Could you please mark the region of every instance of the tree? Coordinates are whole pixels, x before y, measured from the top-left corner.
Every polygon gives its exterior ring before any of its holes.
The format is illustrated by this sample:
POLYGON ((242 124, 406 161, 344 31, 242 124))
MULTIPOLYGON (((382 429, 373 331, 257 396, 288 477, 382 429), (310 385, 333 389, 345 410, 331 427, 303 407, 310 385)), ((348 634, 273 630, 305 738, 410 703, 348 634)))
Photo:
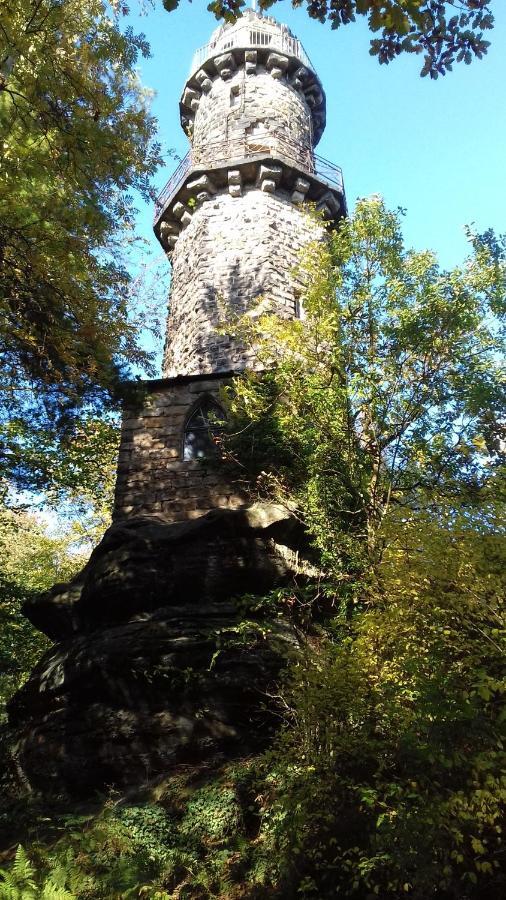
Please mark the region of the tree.
POLYGON ((149 54, 143 36, 134 36, 129 28, 122 34, 117 17, 103 0, 6 0, 0 13, 0 134, 4 150, 0 186, 0 356, 3 372, 0 406, 4 442, 0 470, 4 476, 30 483, 30 474, 23 462, 26 441, 33 443, 42 432, 57 444, 63 434, 69 440, 81 416, 89 417, 117 403, 121 379, 130 366, 149 367, 149 356, 139 343, 139 326, 143 324, 142 309, 132 316, 127 254, 133 239, 133 193, 150 198, 150 178, 160 162, 158 147, 154 141, 155 123, 148 110, 149 96, 139 83, 135 68, 138 54, 149 54))
POLYGON ((385 542, 382 530, 386 519, 397 510, 436 509, 440 501, 473 505, 504 457, 504 391, 501 328, 506 292, 506 271, 503 243, 489 233, 479 236, 468 233, 475 252, 462 268, 442 272, 433 253, 405 250, 398 213, 387 212, 380 198, 359 201, 353 216, 342 222, 334 235, 312 245, 301 264, 303 318, 286 321, 268 314, 244 317, 234 326, 244 340, 256 346, 261 370, 236 381, 229 393, 233 428, 237 433, 241 458, 261 488, 297 503, 331 569, 343 560, 343 546, 350 545, 368 567, 380 559, 385 542))
POLYGON ((269 757, 261 835, 275 861, 273 877, 289 896, 421 898, 472 900, 503 897, 505 884, 501 839, 506 811, 504 732, 506 717, 503 662, 506 649, 504 504, 504 396, 502 323, 506 293, 505 243, 490 233, 469 236, 474 253, 461 268, 441 272, 433 253, 405 250, 398 213, 388 212, 379 198, 359 201, 355 213, 333 234, 311 246, 300 263, 302 319, 288 321, 260 311, 225 326, 256 347, 259 369, 236 379, 227 395, 232 419, 224 447, 259 491, 290 505, 305 520, 320 558, 321 578, 317 585, 293 586, 280 599, 286 608, 314 610, 306 656, 294 664, 279 697, 285 724, 269 757))
MULTIPOLYGON (((309 16, 323 23, 329 21, 333 30, 356 21, 357 16, 367 17, 368 25, 371 31, 381 35, 372 39, 370 53, 378 58, 380 63, 388 63, 403 53, 424 54, 424 63, 421 72, 422 76, 430 75, 433 80, 451 70, 455 61, 469 64, 475 56, 481 60, 490 43, 483 38, 483 32, 493 28, 494 20, 491 10, 492 0, 292 0, 292 6, 296 8, 305 5, 309 16)), ((225 21, 234 21, 240 16, 246 0, 212 0, 208 8, 225 21)), ((259 0, 259 9, 268 10, 279 0, 259 0)), ((163 0, 164 8, 170 11, 179 6, 179 0, 163 0)))
POLYGON ((504 733, 506 713, 503 673, 506 638, 503 598, 505 587, 504 495, 500 504, 493 495, 472 513, 441 508, 438 518, 422 512, 391 523, 390 539, 374 586, 362 590, 362 605, 349 622, 334 618, 326 640, 321 634, 317 646, 293 669, 289 684, 284 688, 285 726, 271 755, 271 804, 266 810, 265 830, 271 834, 273 856, 280 860, 280 870, 305 897, 379 897, 451 900, 501 900, 506 884, 502 840, 506 808, 504 733))
POLYGON ((86 560, 87 554, 81 545, 80 534, 70 526, 65 534, 51 536, 42 522, 33 515, 21 509, 16 510, 0 508, 0 722, 5 718, 4 709, 5 703, 20 686, 49 644, 48 639, 33 627, 21 613, 21 606, 26 600, 51 588, 55 582, 67 581, 80 569, 86 560))

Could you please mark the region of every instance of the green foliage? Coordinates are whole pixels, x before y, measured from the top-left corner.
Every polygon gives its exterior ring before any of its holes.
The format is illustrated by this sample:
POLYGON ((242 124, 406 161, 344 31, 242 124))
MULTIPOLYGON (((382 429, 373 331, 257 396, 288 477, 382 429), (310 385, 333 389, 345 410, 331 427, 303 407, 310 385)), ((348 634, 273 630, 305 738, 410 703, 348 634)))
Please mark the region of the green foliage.
MULTIPOLYGON (((425 54, 421 75, 435 79, 451 70, 454 62, 471 63, 474 57, 481 59, 488 49, 489 42, 484 39, 483 32, 493 28, 492 0, 390 0, 291 0, 294 8, 305 6, 310 17, 323 23, 328 21, 333 29, 355 22, 358 16, 366 17, 370 31, 381 36, 372 38, 370 54, 378 57, 380 63, 387 64, 403 53, 425 54)), ((246 4, 244 0, 212 0, 208 7, 218 17, 233 23, 241 14, 246 4)), ((163 7, 170 12, 178 7, 179 0, 163 0, 163 7)), ((259 9, 268 10, 279 0, 259 0, 259 9)))
POLYGON ((111 7, 101 0, 5 0, 0 13, 0 137, 2 141, 2 174, 0 178, 0 356, 4 375, 0 392, 0 419, 3 435, 0 474, 38 488, 51 481, 55 466, 42 481, 44 453, 36 454, 37 442, 65 451, 96 414, 117 403, 120 381, 129 366, 148 366, 148 356, 139 345, 139 329, 146 323, 143 311, 133 313, 131 293, 136 289, 128 270, 128 253, 133 245, 133 191, 150 198, 150 179, 161 160, 154 140, 155 122, 148 112, 149 96, 139 83, 135 65, 139 54, 149 53, 144 38, 127 29, 123 32, 111 7), (35 453, 35 472, 30 466, 35 453))
POLYGON ((0 876, 3 880, 0 884, 0 896, 8 900, 31 900, 31 898, 36 898, 36 884, 34 880, 35 870, 21 845, 18 845, 13 865, 9 871, 0 870, 0 876))
POLYGON ((458 898, 503 897, 506 881, 501 852, 506 803, 504 735, 506 718, 504 671, 506 632, 503 609, 506 552, 503 535, 498 534, 497 512, 490 509, 486 526, 483 515, 455 517, 453 513, 440 522, 421 514, 396 526, 382 564, 375 593, 347 625, 296 668, 284 698, 291 712, 272 759, 275 802, 267 809, 265 827, 273 833, 274 845, 305 895, 323 897, 401 896, 458 898))
POLYGON ((118 415, 105 415, 100 419, 93 415, 83 414, 68 432, 63 431, 57 441, 52 430, 42 430, 37 433, 12 419, 5 425, 5 436, 9 450, 11 473, 18 485, 23 485, 43 491, 45 502, 55 508, 62 508, 65 504, 73 506, 75 514, 92 514, 99 520, 109 520, 113 500, 115 473, 119 440, 118 415))
POLYGON ((96 814, 55 816, 49 809, 36 819, 50 825, 46 841, 41 840, 39 824, 25 852, 4 873, 0 896, 26 896, 6 893, 8 888, 33 881, 38 891, 52 884, 79 900, 142 897, 160 900, 307 897, 433 897, 437 900, 499 900, 505 893, 500 853, 506 794, 504 775, 504 684, 501 679, 505 632, 499 606, 504 590, 504 550, 490 528, 483 547, 477 524, 462 520, 457 529, 425 520, 411 523, 404 540, 386 554, 381 589, 351 623, 339 623, 294 666, 282 693, 287 720, 273 750, 261 759, 240 761, 217 770, 187 766, 154 788, 145 801, 110 801, 96 814), (461 576, 465 589, 454 579, 461 576))
POLYGON ((86 553, 75 549, 75 544, 80 540, 73 530, 61 537, 49 536, 45 527, 33 515, 0 507, 0 721, 4 718, 4 704, 25 679, 42 654, 49 646, 49 640, 31 625, 21 612, 22 603, 36 594, 46 591, 56 583, 70 579, 82 566, 86 559, 86 553))
POLYGON ((228 836, 237 832, 241 825, 241 812, 237 797, 233 786, 211 784, 206 786, 195 793, 188 804, 185 816, 181 824, 180 833, 191 841, 222 841, 228 836))
POLYGON ((224 771, 202 775, 186 766, 187 774, 175 776, 156 788, 157 798, 151 798, 142 803, 108 801, 98 813, 83 815, 56 815, 48 809, 42 819, 49 828, 46 843, 38 838, 19 850, 11 866, 3 870, 0 897, 26 896, 8 893, 11 885, 27 891, 34 885, 34 897, 45 896, 40 891, 57 888, 76 900, 109 900, 116 898, 146 897, 152 900, 178 900, 182 898, 229 898, 244 896, 243 885, 250 879, 252 885, 260 883, 260 858, 249 843, 247 833, 258 828, 251 811, 256 807, 257 772, 250 761, 225 767, 224 771))
POLYGON ((176 830, 174 823, 160 806, 149 804, 141 807, 133 806, 119 807, 115 817, 129 835, 135 849, 144 853, 150 861, 159 863, 163 862, 174 839, 176 830))
POLYGON ((13 865, 9 870, 0 870, 0 899, 5 900, 75 900, 76 895, 65 888, 70 875, 68 868, 64 864, 60 864, 54 868, 49 876, 39 885, 36 881, 36 870, 30 861, 23 847, 18 845, 13 865))
POLYGON ((502 373, 500 318, 504 311, 506 275, 503 246, 492 235, 470 236, 475 253, 462 268, 441 272, 433 253, 406 250, 400 228, 400 214, 387 211, 379 198, 358 202, 356 212, 327 240, 313 243, 301 262, 303 319, 287 320, 271 315, 247 316, 229 327, 256 349, 259 365, 270 372, 251 372, 228 389, 230 416, 230 458, 240 460, 259 492, 299 508, 314 537, 325 566, 350 601, 383 553, 385 522, 394 509, 437 506, 442 498, 475 504, 503 458, 504 384, 502 373))
POLYGON ((287 321, 268 314, 249 316, 230 326, 255 349, 263 371, 249 372, 229 389, 231 461, 241 460, 257 491, 287 504, 305 519, 325 574, 306 601, 313 620, 323 593, 327 622, 311 641, 305 658, 295 663, 280 698, 286 712, 285 726, 266 762, 259 840, 265 853, 257 861, 284 896, 424 898, 471 900, 503 897, 506 882, 500 849, 506 810, 504 668, 506 646, 504 504, 504 395, 502 326, 506 280, 504 241, 491 234, 469 235, 474 253, 464 266, 451 272, 441 271, 433 254, 404 249, 398 213, 389 213, 378 198, 359 202, 355 214, 327 239, 316 243, 301 261, 303 319, 287 321))

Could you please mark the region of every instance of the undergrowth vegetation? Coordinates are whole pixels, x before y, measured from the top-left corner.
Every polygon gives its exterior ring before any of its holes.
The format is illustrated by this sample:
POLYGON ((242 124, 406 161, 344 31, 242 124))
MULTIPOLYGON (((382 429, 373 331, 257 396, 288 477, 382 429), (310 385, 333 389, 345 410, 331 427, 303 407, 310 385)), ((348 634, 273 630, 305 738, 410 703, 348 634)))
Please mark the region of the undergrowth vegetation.
POLYGON ((145 897, 160 900, 172 898, 243 897, 246 883, 252 888, 248 896, 266 896, 255 892, 255 887, 267 887, 275 871, 270 843, 259 833, 264 797, 258 792, 262 777, 259 760, 249 760, 242 763, 223 766, 213 774, 189 767, 169 780, 162 782, 136 801, 112 797, 100 808, 79 814, 47 809, 36 803, 26 811, 16 810, 23 820, 21 827, 31 839, 26 849, 20 844, 10 865, 3 870, 0 897, 18 900, 41 897, 56 900, 145 897))
MULTIPOLYGON (((501 611, 505 585, 506 556, 493 511, 489 510, 489 534, 468 517, 437 524, 425 515, 405 524, 402 541, 392 539, 384 554, 374 590, 370 588, 351 618, 343 607, 323 616, 319 594, 313 590, 314 619, 308 627, 311 605, 308 591, 279 590, 260 602, 274 615, 291 607, 296 621, 307 623, 307 651, 290 669, 279 689, 280 730, 272 748, 262 756, 236 762, 197 767, 188 766, 134 798, 114 796, 95 809, 50 808, 41 801, 5 808, 1 819, 3 847, 17 822, 16 834, 23 847, 7 852, 0 898, 74 898, 78 900, 141 897, 169 900, 221 898, 375 897, 455 900, 501 899, 506 888, 502 842, 506 801, 504 734, 504 626, 501 611)), ((249 615, 254 600, 243 600, 249 615)))

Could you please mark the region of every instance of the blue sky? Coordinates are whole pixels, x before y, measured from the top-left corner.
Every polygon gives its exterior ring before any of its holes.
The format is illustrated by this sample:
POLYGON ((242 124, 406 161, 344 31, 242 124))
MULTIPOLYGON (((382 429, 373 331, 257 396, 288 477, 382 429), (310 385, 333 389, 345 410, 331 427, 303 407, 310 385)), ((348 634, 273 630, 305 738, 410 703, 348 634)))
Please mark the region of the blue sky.
MULTIPOLYGON (((407 211, 404 230, 408 245, 436 250, 444 267, 460 263, 467 250, 462 225, 474 222, 480 231, 490 226, 506 232, 506 3, 495 0, 496 29, 490 35, 492 45, 485 59, 455 66, 454 71, 436 81, 418 76, 422 61, 418 56, 403 57, 383 67, 368 53, 370 34, 363 20, 332 32, 329 26, 310 20, 303 9, 293 10, 286 0, 274 5, 272 15, 288 24, 304 45, 322 81, 327 97, 327 128, 316 152, 342 167, 350 210, 359 196, 381 193, 390 207, 403 206, 407 211)), ((170 14, 164 11, 160 0, 155 0, 155 9, 140 17, 133 7, 128 22, 137 31, 144 32, 152 48, 152 59, 140 61, 142 82, 156 92, 152 109, 159 121, 160 139, 165 150, 184 155, 189 144, 179 124, 178 104, 194 50, 207 41, 217 22, 201 0, 181 0, 180 8, 170 14)), ((138 225, 141 232, 151 240, 152 208, 147 205, 139 210, 138 225)), ((158 173, 157 182, 160 190, 178 163, 168 158, 167 167, 158 173)))

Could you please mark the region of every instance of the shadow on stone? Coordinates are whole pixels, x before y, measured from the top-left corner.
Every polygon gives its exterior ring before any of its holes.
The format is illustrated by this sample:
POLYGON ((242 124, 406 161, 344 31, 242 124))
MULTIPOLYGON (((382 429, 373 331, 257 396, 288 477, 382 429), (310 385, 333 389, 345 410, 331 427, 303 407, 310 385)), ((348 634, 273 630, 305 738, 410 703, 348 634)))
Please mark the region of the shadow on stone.
POLYGON ((278 615, 270 621, 243 621, 234 598, 246 593, 262 594, 298 576, 304 578, 315 573, 302 552, 306 540, 299 522, 284 508, 269 504, 257 504, 237 510, 215 510, 192 522, 169 524, 154 518, 137 518, 111 526, 80 575, 69 585, 55 587, 49 594, 26 607, 26 614, 37 627, 59 641, 40 661, 30 678, 12 700, 9 709, 17 768, 31 786, 44 792, 85 796, 113 785, 121 788, 153 777, 179 762, 192 762, 222 754, 237 757, 257 750, 268 742, 276 721, 270 695, 288 658, 298 651, 299 637, 292 623, 278 615))

